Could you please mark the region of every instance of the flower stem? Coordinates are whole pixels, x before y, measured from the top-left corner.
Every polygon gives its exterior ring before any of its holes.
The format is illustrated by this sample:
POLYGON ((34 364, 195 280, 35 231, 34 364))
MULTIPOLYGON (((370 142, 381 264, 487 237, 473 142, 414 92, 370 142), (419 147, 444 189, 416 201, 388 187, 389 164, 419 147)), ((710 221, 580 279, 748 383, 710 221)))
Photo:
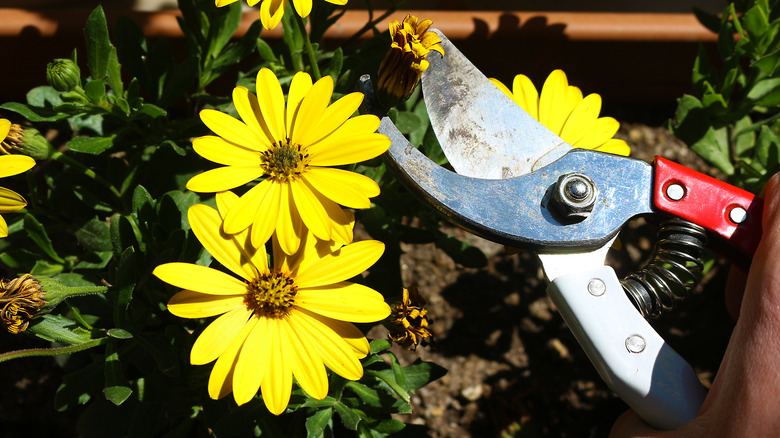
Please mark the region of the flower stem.
POLYGON ((68 354, 78 352, 104 344, 112 339, 108 337, 95 339, 76 345, 66 347, 50 348, 37 348, 12 351, 0 354, 0 363, 8 360, 26 357, 43 356, 53 356, 63 354, 68 354))
POLYGON ((92 170, 70 157, 58 151, 55 151, 51 158, 78 170, 88 177, 91 178, 105 187, 109 190, 119 199, 121 199, 121 193, 117 190, 115 186, 92 170))
POLYGON ((318 65, 315 52, 311 43, 310 38, 302 18, 296 13, 293 13, 294 16, 299 29, 301 33, 304 37, 304 47, 308 57, 309 63, 311 67, 313 76, 315 82, 321 78, 321 74, 318 65))

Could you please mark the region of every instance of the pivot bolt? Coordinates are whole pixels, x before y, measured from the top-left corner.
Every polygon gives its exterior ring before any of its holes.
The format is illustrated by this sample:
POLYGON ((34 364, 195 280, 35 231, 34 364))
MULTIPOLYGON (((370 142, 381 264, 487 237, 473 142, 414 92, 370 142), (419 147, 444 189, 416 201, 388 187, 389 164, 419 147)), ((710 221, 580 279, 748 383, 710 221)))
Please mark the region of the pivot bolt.
POLYGON ((556 183, 552 197, 552 206, 563 220, 570 222, 580 222, 589 216, 593 209, 598 196, 598 190, 592 179, 581 173, 569 173, 561 176, 556 183))

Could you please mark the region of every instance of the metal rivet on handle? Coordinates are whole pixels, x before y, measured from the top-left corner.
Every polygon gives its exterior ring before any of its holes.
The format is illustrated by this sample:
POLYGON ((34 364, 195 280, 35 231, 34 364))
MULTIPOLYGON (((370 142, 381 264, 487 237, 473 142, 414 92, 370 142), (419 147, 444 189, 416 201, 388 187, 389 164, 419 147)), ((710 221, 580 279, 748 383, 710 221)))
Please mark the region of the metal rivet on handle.
POLYGON ((588 282, 587 288, 589 293, 594 296, 602 296, 606 291, 606 285, 602 280, 598 279, 593 279, 588 282))
POLYGON ((729 213, 729 217, 732 222, 739 224, 745 221, 747 217, 747 213, 745 209, 737 206, 731 209, 729 213))
POLYGON ((640 353, 644 350, 646 346, 646 342, 641 336, 637 335, 632 335, 626 339, 625 344, 627 350, 631 353, 640 353))
POLYGON ((666 193, 667 197, 674 201, 678 201, 682 199, 685 194, 685 190, 683 186, 679 184, 671 184, 666 188, 666 193))

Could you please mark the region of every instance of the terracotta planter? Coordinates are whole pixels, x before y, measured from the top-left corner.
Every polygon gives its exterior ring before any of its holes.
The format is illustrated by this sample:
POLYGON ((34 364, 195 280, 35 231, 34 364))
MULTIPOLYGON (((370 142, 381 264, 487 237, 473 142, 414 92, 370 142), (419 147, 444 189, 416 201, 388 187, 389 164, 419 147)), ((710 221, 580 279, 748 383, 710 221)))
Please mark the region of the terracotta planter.
MULTIPOLYGON (((587 92, 600 92, 608 103, 669 104, 689 88, 691 67, 700 43, 713 44, 717 37, 701 26, 692 14, 551 12, 446 11, 409 11, 420 18, 433 18, 436 25, 487 74, 509 82, 515 73, 525 73, 539 84, 553 68, 564 68, 572 82, 587 92)), ((44 67, 52 57, 67 57, 75 44, 83 47, 83 26, 90 11, 85 9, 28 11, 20 9, 0 9, 0 44, 4 53, 3 85, 0 89, 0 100, 21 100, 23 91, 45 82, 44 67)), ((107 11, 109 23, 122 13, 136 20, 148 36, 183 40, 174 11, 152 12, 107 11)), ((335 46, 352 35, 366 23, 369 14, 361 10, 349 10, 326 34, 326 44, 335 46)), ((239 35, 259 16, 256 10, 245 14, 239 35)), ((281 28, 263 32, 263 38, 269 40, 281 38, 281 28)), ((402 18, 404 14, 399 12, 390 18, 402 18)), ((386 22, 379 25, 379 29, 386 29, 386 22)))

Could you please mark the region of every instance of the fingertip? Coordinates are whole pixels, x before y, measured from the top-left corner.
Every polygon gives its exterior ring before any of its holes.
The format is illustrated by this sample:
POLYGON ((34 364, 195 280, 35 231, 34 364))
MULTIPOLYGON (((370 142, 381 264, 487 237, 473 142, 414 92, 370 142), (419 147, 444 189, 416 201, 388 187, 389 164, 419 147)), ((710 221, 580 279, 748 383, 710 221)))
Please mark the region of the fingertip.
POLYGON ((628 410, 622 414, 615 422, 610 432, 609 438, 648 438, 659 437, 661 436, 661 432, 651 427, 633 410, 628 410))

